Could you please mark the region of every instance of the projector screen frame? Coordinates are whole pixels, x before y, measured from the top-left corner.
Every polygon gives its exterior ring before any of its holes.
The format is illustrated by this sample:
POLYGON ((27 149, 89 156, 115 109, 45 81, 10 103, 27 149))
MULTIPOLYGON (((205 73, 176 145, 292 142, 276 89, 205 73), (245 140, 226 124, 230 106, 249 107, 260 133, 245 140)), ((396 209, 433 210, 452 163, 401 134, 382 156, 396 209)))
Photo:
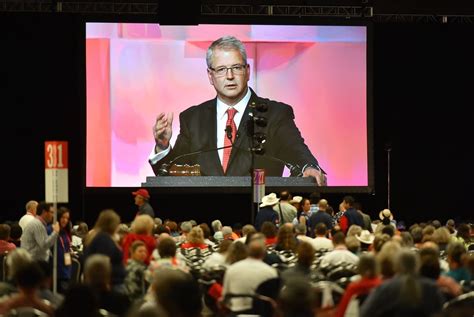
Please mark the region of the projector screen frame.
MULTIPOLYGON (((366 49, 366 74, 367 78, 366 87, 366 92, 367 102, 366 106, 367 138, 367 158, 368 186, 335 186, 319 187, 315 190, 322 193, 375 193, 375 187, 374 154, 373 107, 373 22, 362 19, 340 19, 336 18, 294 17, 239 17, 232 16, 220 17, 209 16, 200 18, 200 24, 242 24, 265 25, 297 25, 308 26, 315 25, 362 26, 366 27, 367 34, 366 49)), ((117 19, 87 19, 84 24, 84 35, 85 33, 86 23, 159 23, 156 20, 133 17, 125 17, 119 20, 117 19)), ((86 157, 86 150, 87 144, 84 140, 84 147, 83 156, 84 156, 83 177, 84 186, 85 190, 102 188, 100 187, 87 186, 86 179, 86 170, 87 166, 86 157)), ((87 122, 84 118, 84 139, 87 140, 86 133, 87 122)), ((86 82, 86 71, 84 70, 84 82, 86 82)), ((87 83, 84 83, 84 90, 86 90, 87 83)), ((84 117, 87 117, 86 110, 84 110, 84 117)), ((87 103, 87 98, 84 98, 84 103, 87 103)), ((83 109, 87 109, 87 104, 85 104, 83 109)), ((117 188, 112 186, 103 188, 117 188)), ((86 57, 84 53, 84 66, 86 57)), ((83 94, 87 96, 86 91, 83 94)))

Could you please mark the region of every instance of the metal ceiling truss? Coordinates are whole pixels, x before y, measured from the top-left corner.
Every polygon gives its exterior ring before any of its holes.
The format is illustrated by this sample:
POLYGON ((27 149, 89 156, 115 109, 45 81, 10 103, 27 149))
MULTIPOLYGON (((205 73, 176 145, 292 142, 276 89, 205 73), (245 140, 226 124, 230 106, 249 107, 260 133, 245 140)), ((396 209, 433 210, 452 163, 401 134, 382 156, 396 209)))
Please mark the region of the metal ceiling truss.
POLYGON ((446 24, 474 24, 474 16, 464 15, 422 15, 414 14, 410 15, 406 14, 375 14, 373 21, 383 23, 423 23, 446 24))
POLYGON ((44 1, 0 0, 0 12, 44 12, 72 13, 85 14, 108 14, 113 15, 117 14, 136 15, 155 15, 158 11, 158 3, 137 3, 115 2, 104 2, 96 1, 87 2, 77 1, 79 2, 44 1))
MULTIPOLYGON (((374 22, 385 23, 447 23, 474 24, 474 15, 433 15, 427 14, 423 15, 411 14, 376 14, 372 6, 356 5, 302 5, 260 4, 256 5, 248 4, 224 4, 202 3, 200 16, 232 16, 237 17, 254 16, 277 17, 304 17, 371 18, 374 22)), ((159 1, 139 2, 135 3, 107 1, 65 1, 43 0, 0 0, 0 12, 47 12, 87 14, 99 14, 111 16, 118 15, 152 17, 159 13, 159 1)), ((183 13, 188 9, 183 7, 183 13)))
POLYGON ((237 16, 241 15, 246 16, 273 16, 296 17, 308 17, 312 16, 327 17, 359 17, 371 15, 373 11, 371 7, 353 6, 319 6, 283 5, 239 5, 203 4, 201 7, 201 15, 216 16, 225 16, 229 15, 233 16, 237 16))

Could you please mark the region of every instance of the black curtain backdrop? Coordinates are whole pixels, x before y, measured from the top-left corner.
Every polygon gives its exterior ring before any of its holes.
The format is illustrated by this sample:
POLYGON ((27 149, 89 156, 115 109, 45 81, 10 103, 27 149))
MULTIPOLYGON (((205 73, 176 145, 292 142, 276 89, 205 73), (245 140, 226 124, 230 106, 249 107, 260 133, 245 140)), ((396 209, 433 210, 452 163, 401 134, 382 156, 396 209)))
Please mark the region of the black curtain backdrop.
MULTIPOLYGON (((474 187, 470 181, 472 177, 470 148, 472 143, 472 82, 474 49, 470 43, 474 35, 474 25, 428 24, 382 24, 375 24, 373 53, 374 59, 374 131, 375 193, 353 195, 373 218, 387 205, 387 147, 391 147, 391 209, 397 219, 410 223, 438 218, 442 221, 452 218, 471 222, 473 214, 470 199, 474 193, 474 187)), ((0 60, 2 64, 0 91, 3 121, 0 125, 3 151, 1 158, 3 190, 1 196, 2 211, 0 221, 18 220, 24 212, 24 204, 31 199, 40 200, 44 199, 44 140, 69 140, 69 194, 73 220, 85 219, 91 226, 101 209, 114 208, 125 221, 132 221, 136 210, 131 192, 137 188, 84 189, 85 159, 85 125, 84 22, 82 17, 29 14, 1 14, 0 18, 1 40, 0 60)), ((220 219, 229 224, 250 222, 250 207, 248 195, 225 194, 161 195, 152 192, 151 202, 160 217, 175 219, 179 221, 192 218, 199 222, 220 219)), ((322 195, 336 208, 345 193, 322 195)))

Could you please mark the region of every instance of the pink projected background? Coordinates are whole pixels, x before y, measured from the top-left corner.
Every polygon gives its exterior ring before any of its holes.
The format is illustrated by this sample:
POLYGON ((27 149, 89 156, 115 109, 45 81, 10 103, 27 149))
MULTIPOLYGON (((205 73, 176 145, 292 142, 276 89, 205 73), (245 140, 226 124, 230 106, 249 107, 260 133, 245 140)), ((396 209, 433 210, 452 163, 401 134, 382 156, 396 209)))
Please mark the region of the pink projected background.
POLYGON ((243 41, 246 47, 251 71, 250 86, 261 96, 291 104, 294 110, 297 124, 308 146, 328 174, 328 186, 368 186, 367 107, 366 26, 286 26, 238 25, 163 26, 148 24, 88 23, 86 36, 87 102, 86 186, 122 186, 131 187, 140 186, 153 172, 147 159, 155 144, 151 129, 159 112, 174 112, 172 145, 179 133, 178 114, 187 108, 215 97, 215 92, 207 79, 205 57, 207 48, 213 40, 225 35, 233 35, 243 41))

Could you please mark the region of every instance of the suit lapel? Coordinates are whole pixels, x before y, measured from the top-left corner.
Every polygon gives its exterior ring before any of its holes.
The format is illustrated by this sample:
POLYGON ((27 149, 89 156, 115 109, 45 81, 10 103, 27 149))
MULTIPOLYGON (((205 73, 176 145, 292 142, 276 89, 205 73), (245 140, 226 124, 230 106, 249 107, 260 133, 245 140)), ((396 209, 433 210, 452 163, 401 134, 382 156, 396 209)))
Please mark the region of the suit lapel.
MULTIPOLYGON (((210 140, 208 146, 209 149, 217 148, 217 107, 216 105, 217 99, 215 98, 209 102, 207 109, 207 120, 202 124, 207 125, 208 123, 211 127, 205 127, 205 129, 210 132, 209 139, 210 140)), ((210 166, 210 170, 218 171, 219 176, 223 176, 224 172, 218 155, 218 151, 212 151, 209 156, 211 160, 209 163, 210 166)))

